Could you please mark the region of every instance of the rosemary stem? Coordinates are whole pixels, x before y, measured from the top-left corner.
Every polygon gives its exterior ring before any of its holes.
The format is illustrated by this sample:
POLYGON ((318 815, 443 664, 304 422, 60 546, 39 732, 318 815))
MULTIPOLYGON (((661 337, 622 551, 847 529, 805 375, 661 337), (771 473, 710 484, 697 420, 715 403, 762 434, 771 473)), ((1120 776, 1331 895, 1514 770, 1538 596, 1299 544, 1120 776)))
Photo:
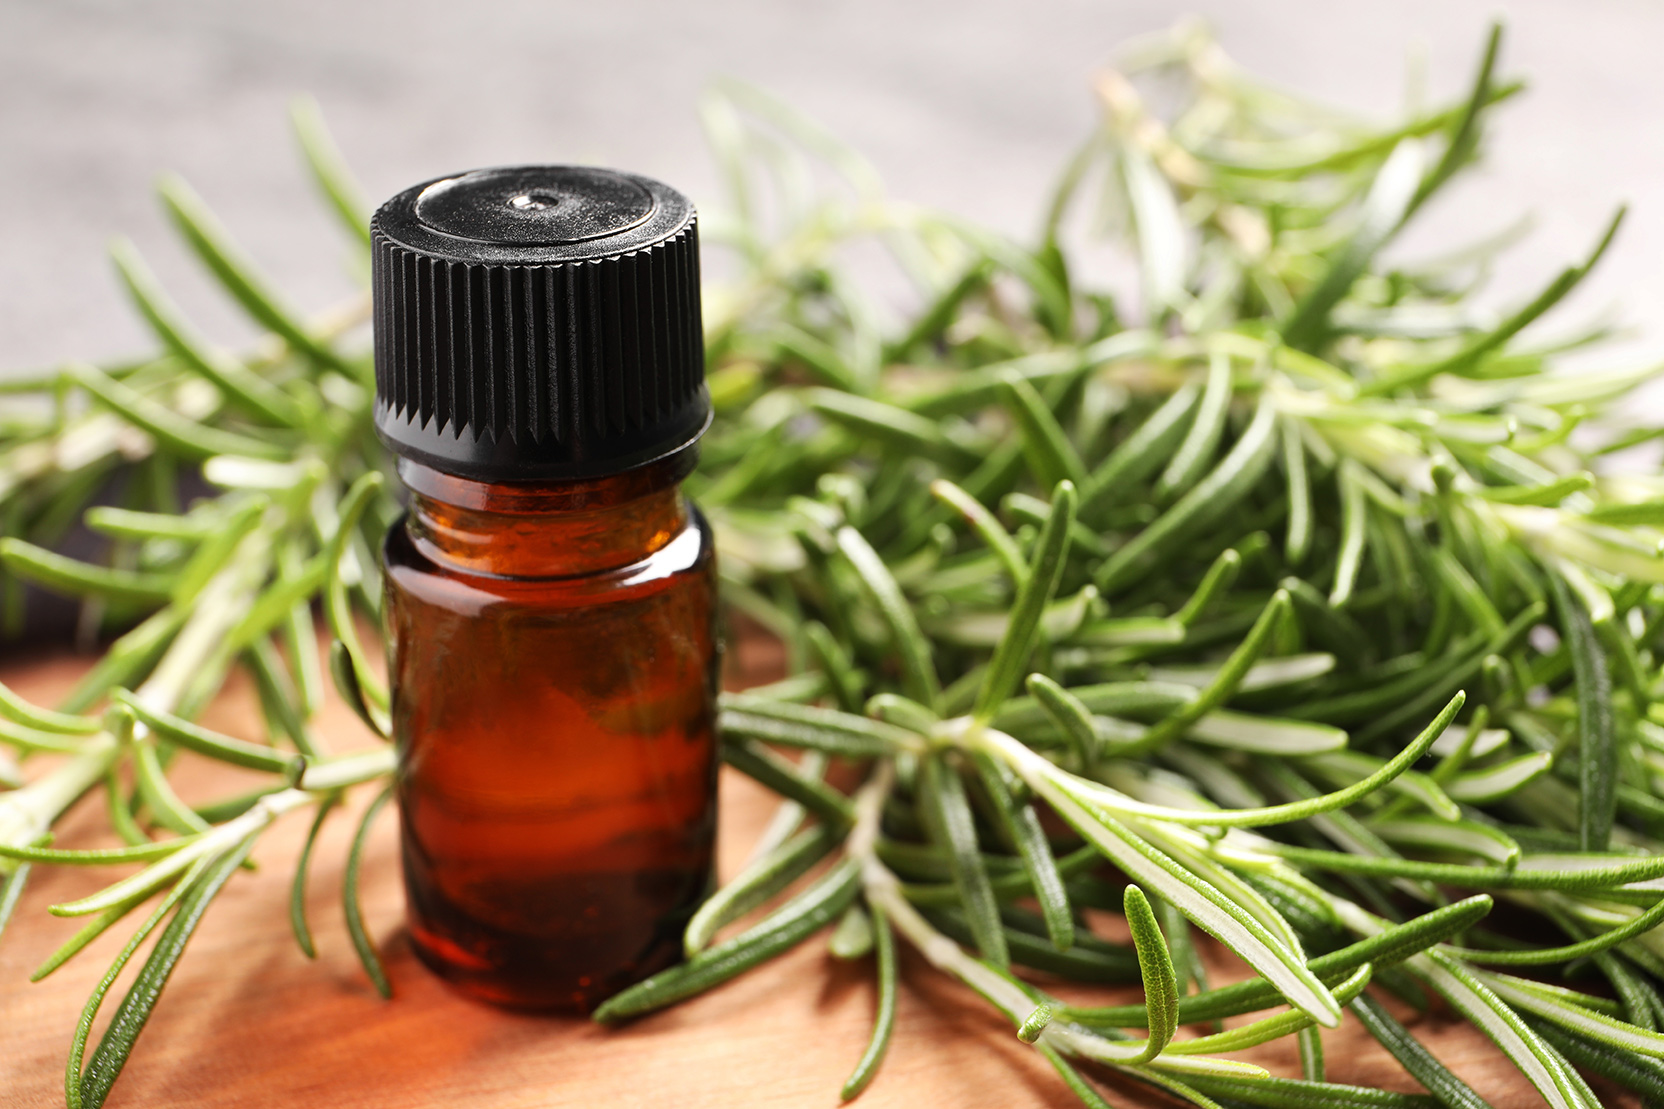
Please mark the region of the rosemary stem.
POLYGON ((8 793, 0 801, 0 842, 22 846, 37 840, 84 793, 103 778, 113 764, 120 749, 114 737, 105 732, 89 738, 82 750, 62 765, 23 788, 8 793))
POLYGON ((229 633, 253 605, 260 584, 270 572, 273 531, 264 527, 255 529, 241 541, 228 560, 226 568, 209 581, 194 603, 193 611, 150 677, 134 693, 146 707, 166 712, 174 712, 203 673, 218 656, 229 633))
POLYGON ((344 756, 308 765, 296 790, 284 791, 316 795, 375 780, 392 773, 394 766, 394 751, 390 746, 344 756))
MULTIPOLYGON (((209 671, 229 632, 252 605, 258 585, 270 567, 271 533, 262 527, 244 538, 226 565, 199 594, 191 614, 149 678, 134 692, 147 707, 169 712, 174 711, 203 673, 209 671)), ((123 748, 108 731, 90 738, 83 749, 60 766, 24 788, 7 794, 0 804, 0 841, 22 845, 31 842, 47 831, 86 791, 104 778, 117 761, 123 748)), ((138 724, 135 739, 143 735, 138 724)))
POLYGON ((1003 976, 969 955, 955 942, 932 927, 903 894, 899 879, 877 858, 876 847, 884 801, 894 786, 894 766, 886 759, 854 797, 855 821, 846 843, 847 854, 859 864, 864 892, 869 902, 880 907, 894 925, 933 966, 960 979, 996 1006, 1008 1018, 1019 1025, 1035 1006, 1025 992, 1003 976))

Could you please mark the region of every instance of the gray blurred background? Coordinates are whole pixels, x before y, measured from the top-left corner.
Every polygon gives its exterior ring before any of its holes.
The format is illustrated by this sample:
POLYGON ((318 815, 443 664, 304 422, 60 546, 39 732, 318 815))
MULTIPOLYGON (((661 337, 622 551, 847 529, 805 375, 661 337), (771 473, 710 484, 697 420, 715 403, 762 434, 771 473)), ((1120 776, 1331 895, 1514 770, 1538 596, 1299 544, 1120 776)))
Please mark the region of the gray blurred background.
POLYGON ((542 160, 600 161, 660 176, 707 200, 716 182, 696 123, 695 96, 714 75, 734 75, 762 85, 820 120, 872 157, 896 195, 1028 236, 1053 172, 1093 120, 1089 77, 1123 40, 1199 13, 1241 63, 1287 86, 1386 117, 1404 105, 1407 73, 1419 63, 1432 96, 1453 96, 1468 78, 1490 16, 1507 18, 1504 73, 1530 77, 1531 94, 1504 109, 1479 180, 1443 199, 1418 243, 1498 227, 1523 209, 1538 214, 1537 230, 1498 277, 1498 300, 1531 290, 1588 245, 1615 202, 1630 200, 1633 217, 1617 247, 1568 314, 1575 319, 1617 302, 1643 338, 1613 358, 1620 363, 1664 351, 1664 71, 1664 6, 1652 0, 1397 0, 1365 4, 1331 0, 1024 0, 867 0, 658 2, 299 0, 0 0, 0 373, 74 357, 113 357, 149 346, 110 279, 104 243, 116 231, 133 235, 179 300, 220 340, 236 340, 244 325, 194 273, 156 211, 150 184, 163 169, 184 173, 298 307, 320 310, 351 288, 344 243, 315 200, 288 133, 287 102, 300 91, 314 94, 372 200, 426 177, 477 165, 542 160))

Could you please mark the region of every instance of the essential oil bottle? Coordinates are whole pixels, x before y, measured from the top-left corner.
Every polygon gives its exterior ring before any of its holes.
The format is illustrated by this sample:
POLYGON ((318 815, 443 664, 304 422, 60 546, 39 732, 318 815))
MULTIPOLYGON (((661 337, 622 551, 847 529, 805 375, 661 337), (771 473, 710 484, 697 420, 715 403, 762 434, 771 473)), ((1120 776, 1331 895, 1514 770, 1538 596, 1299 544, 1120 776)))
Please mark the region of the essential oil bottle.
POLYGON ((377 431, 395 453, 410 497, 407 517, 390 531, 384 551, 397 784, 411 940, 422 961, 465 993, 505 1006, 582 1011, 678 959, 682 932, 711 878, 715 827, 716 584, 711 530, 680 491, 711 413, 704 382, 695 209, 683 195, 650 178, 584 167, 532 166, 474 171, 419 184, 388 201, 372 219, 377 431))

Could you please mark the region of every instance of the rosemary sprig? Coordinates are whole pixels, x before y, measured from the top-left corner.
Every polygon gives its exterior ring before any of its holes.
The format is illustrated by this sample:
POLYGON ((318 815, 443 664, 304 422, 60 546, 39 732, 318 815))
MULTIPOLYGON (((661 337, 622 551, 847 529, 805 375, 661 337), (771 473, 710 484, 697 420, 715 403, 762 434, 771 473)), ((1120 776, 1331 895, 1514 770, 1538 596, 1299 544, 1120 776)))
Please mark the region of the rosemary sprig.
MULTIPOLYGON (((1522 307, 1485 322, 1470 298, 1511 232, 1427 262, 1389 262, 1383 248, 1477 157, 1494 108, 1520 88, 1501 79, 1495 32, 1463 101, 1398 123, 1372 126, 1266 89, 1189 28, 1144 43, 1097 83, 1104 119, 1063 172, 1034 249, 886 198, 865 161, 760 92, 724 85, 703 106, 733 215, 706 214, 707 242, 736 252, 737 278, 707 291, 709 378, 717 413, 693 487, 718 533, 727 604, 787 641, 793 676, 723 701, 723 758, 785 799, 755 858, 688 926, 688 961, 610 999, 597 1018, 626 1020, 721 984, 835 922, 834 955, 877 955, 875 1031, 843 1091, 847 1099, 880 1077, 896 1014, 898 940, 984 997, 1088 1105, 1103 1105, 1084 1060, 1198 1104, 1416 1106, 1429 1099, 1330 1083, 1314 1029, 1353 1013, 1439 1104, 1483 1105, 1373 999, 1380 988, 1433 991, 1495 1042, 1551 1106, 1595 1106, 1579 1067, 1651 1098, 1660 1095, 1664 750, 1664 483, 1611 471, 1611 451, 1659 437, 1627 419, 1623 398, 1654 370, 1564 375, 1554 354, 1602 337, 1599 326, 1550 344, 1527 331, 1586 276, 1617 228, 1522 307), (844 247, 876 241, 918 286, 917 308, 892 319, 870 303, 844 247), (1084 279, 1080 207, 1138 260, 1142 304, 1084 279), (1142 981, 1145 1005, 1065 1005, 1011 966, 1087 981, 1142 981), (1237 952, 1254 976, 1210 989, 1190 953, 1192 922, 1237 952), (1303 1076, 1283 1079, 1221 1055, 1281 1035, 1298 1037, 1303 1076), (1588 959, 1619 1001, 1481 968, 1565 970, 1588 959), (1086 927, 1083 907, 1126 911, 1135 943, 1110 945, 1086 927), (1151 73, 1181 92, 1161 119, 1138 93, 1151 73), (1248 1025, 1186 1039, 1184 1026, 1273 1009, 1248 1025), (852 797, 824 776, 829 759, 853 764, 862 783, 852 797), (1528 927, 1487 925, 1493 899, 1506 899, 1528 927)), ((189 246, 267 339, 237 355, 196 334, 126 245, 117 270, 162 348, 157 357, 7 384, 0 430, 0 560, 13 624, 24 579, 84 598, 87 623, 126 630, 64 705, 31 706, 0 688, 0 742, 16 750, 20 786, 0 795, 0 929, 36 866, 123 862, 143 869, 57 912, 89 918, 42 973, 159 896, 87 1006, 65 1078, 68 1105, 101 1105, 199 917, 269 824, 295 809, 316 810, 290 902, 296 940, 313 954, 303 891, 318 824, 349 788, 389 776, 389 748, 330 756, 310 731, 322 679, 312 604, 333 634, 328 670, 370 732, 387 736, 387 694, 360 626, 379 612, 374 549, 399 510, 372 434, 362 301, 318 320, 294 315, 187 187, 169 180, 162 197, 189 246), (258 794, 192 810, 174 795, 166 770, 177 747, 269 774, 258 794), (224 737, 191 721, 239 665, 261 690, 268 735, 224 737), (126 849, 93 852, 44 842, 69 805, 100 789, 126 849), (147 934, 163 937, 86 1063, 95 1013, 147 934), (110 550, 97 565, 53 554, 53 539, 82 510, 110 550), (214 491, 181 507, 177 479, 195 468, 214 491)), ((310 104, 296 110, 304 154, 352 242, 365 242, 360 196, 310 104)), ((355 884, 367 822, 356 837, 343 898, 358 952, 378 989, 389 988, 357 912, 355 884)))

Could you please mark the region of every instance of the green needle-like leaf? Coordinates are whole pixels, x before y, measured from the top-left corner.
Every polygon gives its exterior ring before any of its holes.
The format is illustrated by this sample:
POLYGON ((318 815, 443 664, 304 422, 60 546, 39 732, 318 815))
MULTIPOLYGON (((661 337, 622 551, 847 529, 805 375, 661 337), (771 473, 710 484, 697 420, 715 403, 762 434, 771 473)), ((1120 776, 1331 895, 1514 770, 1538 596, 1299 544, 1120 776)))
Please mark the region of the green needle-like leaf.
POLYGON ((1289 506, 1284 551, 1285 559, 1290 567, 1297 568, 1304 562, 1311 547, 1313 512, 1311 487, 1305 448, 1301 441, 1297 423, 1285 421, 1281 429, 1283 463, 1288 486, 1289 506))
POLYGON ((69 735, 91 735, 101 730, 101 723, 95 718, 43 709, 28 702, 0 682, 0 715, 30 728, 69 735))
POLYGON ((330 673, 336 689, 342 699, 360 720, 375 734, 385 739, 391 736, 391 724, 386 714, 372 703, 360 683, 360 671, 353 664, 349 649, 340 639, 331 640, 328 657, 330 673))
POLYGON ((1335 570, 1335 581, 1329 597, 1330 607, 1341 607, 1349 600, 1355 587, 1361 566, 1365 539, 1367 506, 1365 490, 1356 464, 1349 460, 1342 463, 1338 477, 1342 503, 1341 526, 1341 544, 1335 570))
MULTIPOLYGON (((1618 526, 1664 526, 1664 500, 1649 500, 1649 501, 1600 505, 1587 513, 1587 519, 1597 523, 1618 526)), ((1482 495, 1492 494, 1495 490, 1485 490, 1482 495)), ((1581 479, 1587 475, 1578 475, 1581 479)))
POLYGON ((283 460, 289 456, 291 450, 281 443, 225 430, 187 418, 160 402, 142 394, 90 365, 73 363, 62 371, 66 380, 84 390, 100 403, 152 436, 172 453, 189 460, 201 461, 217 455, 283 460))
POLYGON ((1528 966, 1567 963, 1596 954, 1664 925, 1664 897, 1625 924, 1590 939, 1561 947, 1517 950, 1497 950, 1450 947, 1448 953, 1467 962, 1485 965, 1528 966))
POLYGON ((1230 1104, 1248 1104, 1270 1109, 1432 1109, 1433 1103, 1424 1095, 1411 1095, 1335 1083, 1316 1083, 1275 1077, 1249 1078, 1230 1076, 1197 1075, 1188 1079, 1198 1090, 1216 1097, 1229 1099, 1230 1104))
POLYGON ((913 611, 883 561, 859 532, 847 526, 837 530, 836 541, 839 549, 865 585, 890 630, 906 676, 908 694, 926 706, 934 704, 941 690, 928 643, 920 629, 913 611))
MULTIPOLYGON (((132 741, 128 746, 131 752, 137 794, 156 823, 182 835, 189 836, 208 831, 209 825, 179 798, 163 768, 156 744, 152 739, 132 741)), ((112 710, 112 714, 131 711, 121 707, 112 710)))
POLYGON ((612 997, 595 1011, 592 1018, 601 1023, 613 1023, 639 1016, 707 990, 785 951, 837 918, 856 896, 859 882, 856 866, 846 858, 809 888, 752 928, 710 948, 689 961, 655 975, 612 997))
POLYGON ((1120 164, 1139 242, 1144 294, 1147 301, 1147 315, 1153 325, 1165 310, 1178 307, 1185 299, 1190 254, 1184 220, 1171 185, 1147 152, 1137 145, 1127 144, 1121 152, 1120 164))
POLYGON ((1043 674, 1030 674, 1025 684, 1028 692, 1059 728, 1074 749, 1083 774, 1089 774, 1098 756, 1099 740, 1091 712, 1074 694, 1043 674))
POLYGON ((373 822, 392 795, 392 786, 388 785, 378 794, 366 809, 357 829, 348 855, 343 882, 343 906, 349 935, 360 961, 376 990, 384 998, 392 998, 392 989, 364 921, 359 895, 360 877, 363 854, 373 822))
POLYGON ((959 512, 970 524, 999 559, 1016 587, 1021 588, 1029 577, 1029 567, 1014 539, 999 522, 981 503, 958 486, 944 479, 937 479, 930 486, 933 495, 959 512))
POLYGON ((316 758, 322 755, 306 723, 301 698, 275 645, 270 638, 262 638, 243 657, 255 681, 269 735, 274 740, 280 736, 292 743, 301 754, 316 758))
POLYGON ((214 384, 225 397, 256 418, 284 427, 300 427, 308 417, 290 396, 230 356, 215 350, 196 334, 167 297, 131 242, 120 238, 110 248, 118 272, 137 308, 163 345, 183 363, 214 384))
POLYGON ((1664 1065, 1653 1059, 1607 1045, 1598 1039, 1581 1036, 1548 1021, 1527 1017, 1527 1024, 1548 1044, 1571 1061, 1651 1100, 1664 1099, 1664 1065))
POLYGON ((1550 890, 1568 893, 1602 890, 1664 877, 1664 856, 1595 856, 1525 855, 1512 867, 1467 866, 1405 859, 1369 857, 1342 852, 1278 845, 1273 850, 1287 861, 1330 872, 1364 874, 1423 880, 1465 888, 1491 889, 1550 890))
POLYGON ((887 918, 881 906, 874 904, 870 907, 877 959, 877 1003, 872 1032, 867 1046, 841 1091, 842 1100, 846 1102, 855 1098, 870 1084, 883 1060, 892 1038, 895 1022, 898 976, 895 939, 887 918))
POLYGON ((1385 711, 1361 729, 1354 739, 1366 743, 1390 732, 1419 717, 1424 717, 1431 706, 1448 698, 1478 673, 1486 656, 1508 654, 1546 612, 1546 606, 1538 602, 1525 607, 1502 632, 1452 666, 1438 668, 1437 676, 1411 697, 1395 697, 1379 706, 1385 711))
POLYGON ((102 1106, 112 1086, 125 1065, 167 981, 184 952, 187 943, 220 889, 246 858, 254 843, 251 838, 219 858, 188 883, 181 881, 176 913, 163 931, 141 971, 109 1023, 100 1042, 81 1071, 81 1053, 99 1001, 142 939, 173 905, 169 899, 126 948, 84 1012, 71 1055, 70 1078, 77 1092, 69 1098, 71 1105, 95 1109, 102 1106))
POLYGON ((854 431, 890 445, 900 452, 918 454, 964 463, 976 461, 976 456, 970 448, 946 435, 938 423, 898 407, 876 400, 830 389, 819 388, 806 391, 804 399, 814 411, 854 431))
POLYGON ((193 842, 193 837, 188 836, 169 840, 151 841, 147 839, 144 843, 123 848, 68 850, 41 847, 0 844, 0 857, 58 865, 108 866, 131 862, 150 861, 168 856, 193 842))
POLYGON ((925 816, 933 838, 948 855, 954 883, 966 908, 969 925, 977 946, 986 960, 997 967, 1009 965, 1009 954, 994 895, 978 844, 976 830, 970 806, 959 771, 940 756, 926 758, 922 766, 925 816))
POLYGON ((1501 23, 1492 23, 1470 93, 1459 114, 1455 116, 1446 147, 1440 159, 1419 185, 1410 208, 1411 213, 1428 199, 1470 159, 1477 148, 1483 111, 1493 102, 1493 80, 1503 34, 1501 23))
POLYGON ((1015 845, 1040 907, 1049 937, 1059 952, 1074 947, 1076 929, 1064 882, 1039 817, 1032 805, 1018 802, 1007 779, 1009 772, 984 754, 973 755, 982 783, 992 803, 995 818, 1007 839, 1015 845))
POLYGON ((1419 199, 1422 170, 1421 145, 1415 139, 1402 140, 1382 165, 1363 204, 1363 224, 1335 255, 1321 281, 1308 293, 1282 328, 1283 339, 1299 351, 1315 351, 1329 333, 1329 317, 1336 304, 1346 295, 1374 257, 1399 230, 1419 199))
MULTIPOLYGON (((1593 486, 1595 480, 1592 474, 1579 473, 1544 484, 1482 487, 1475 490, 1476 495, 1486 500, 1504 504, 1556 506, 1573 494, 1586 490, 1593 486)), ((1627 519, 1623 512, 1597 509, 1588 517, 1603 523, 1647 524, 1651 521, 1645 512, 1631 513, 1627 519)), ((1633 506, 1615 506, 1620 509, 1633 506)))
POLYGON ((1074 486, 1065 480, 1054 488, 1051 511, 1033 553, 1027 578, 1019 592, 1009 621, 985 673, 972 712, 974 718, 982 722, 990 719, 1003 701, 1016 689, 1042 634, 1041 618, 1062 577, 1077 500, 1074 486))
POLYGON ((291 120, 296 136, 315 179, 343 227, 366 247, 370 242, 369 219, 370 209, 339 150, 328 132, 316 100, 304 96, 295 98, 291 105, 291 120))
POLYGON ((196 255, 254 321, 283 339, 292 349, 321 367, 335 369, 353 378, 359 376, 342 358, 308 331, 279 301, 201 199, 180 177, 166 176, 157 189, 166 210, 196 255))
POLYGON ((1223 460, 1210 473, 1161 516, 1119 549, 1098 568, 1093 580, 1105 594, 1126 587, 1144 578, 1154 567, 1157 558, 1236 504, 1259 479, 1274 455, 1276 410, 1269 398, 1263 398, 1251 422, 1223 460))
MULTIPOLYGON (((1493 903, 1489 896, 1479 895, 1433 910, 1400 925, 1392 926, 1338 950, 1309 960, 1307 968, 1325 980, 1338 981, 1367 962, 1378 968, 1393 966, 1463 931, 1487 915, 1493 903)), ((1180 998, 1178 1023, 1189 1024, 1219 1020, 1279 1004, 1282 997, 1268 980, 1258 978, 1180 998)), ((1143 1004, 1105 1007, 1064 1007, 1059 1017, 1101 1027, 1146 1027, 1149 1016, 1143 1004)))
POLYGON ((1064 820, 1132 878, 1174 904, 1190 920, 1219 939, 1273 983, 1291 1003, 1328 1028, 1338 1024, 1341 1012, 1331 993, 1305 966, 1303 960, 1272 936, 1265 927, 1213 887, 1155 849, 1106 813, 1088 810, 1044 777, 1024 775, 1031 786, 1044 797, 1064 820))
POLYGON ((1598 1104, 1584 1094, 1585 1088, 1566 1063, 1533 1032, 1512 1008, 1456 961, 1434 950, 1416 959, 1425 978, 1452 1006, 1479 1027, 1514 1063, 1548 1103, 1556 1109, 1599 1109, 1598 1104))
POLYGON ((1350 1004, 1353 1013, 1376 1040, 1391 1053, 1413 1078, 1420 1083, 1447 1109, 1493 1109, 1488 1103, 1450 1071, 1424 1047, 1378 1002, 1366 995, 1358 995, 1350 1004))
POLYGON ((15 866, 10 873, 0 878, 0 938, 3 938, 6 929, 13 916, 24 891, 31 873, 32 865, 28 863, 22 863, 15 866))
POLYGON ((875 943, 871 918, 860 903, 855 903, 845 910, 827 941, 827 950, 835 958, 847 961, 862 959, 872 952, 875 943))
POLYGON ((1160 1054, 1172 1040, 1178 1024, 1179 989, 1177 976, 1164 938, 1148 899, 1136 885, 1128 885, 1125 892, 1124 911, 1138 957, 1145 996, 1148 1036, 1141 1060, 1150 1060, 1160 1054))
MULTIPOLYGON (((111 927, 123 919, 151 895, 148 891, 113 906, 92 919, 66 941, 31 973, 30 982, 38 982, 48 977, 111 927)), ((186 880, 182 879, 180 884, 186 884, 186 880)), ((195 865, 202 866, 200 861, 195 865)))
POLYGON ((1610 841, 1615 813, 1618 752, 1612 706, 1612 687, 1606 656, 1583 605, 1558 575, 1549 575, 1563 626, 1566 630, 1576 678, 1578 710, 1579 796, 1579 843, 1584 851, 1605 851, 1610 841))
POLYGON ((127 707, 138 721, 160 737, 209 757, 238 766, 284 775, 290 783, 298 781, 306 761, 299 756, 289 755, 212 731, 168 713, 147 707, 142 699, 125 690, 116 690, 112 697, 114 701, 127 707))
POLYGON ((1163 466, 1190 426, 1202 390, 1192 384, 1188 384, 1175 392, 1131 434, 1089 475, 1081 489, 1081 519, 1097 525, 1105 508, 1131 500, 1132 488, 1163 466))
POLYGON ((806 872, 838 845, 841 839, 840 829, 823 825, 802 832, 754 861, 702 905, 689 922, 684 934, 684 949, 690 959, 710 945, 716 933, 725 925, 764 903, 806 872))
MULTIPOLYGON (((153 614, 113 643, 102 657, 83 677, 60 705, 60 710, 68 712, 84 711, 102 699, 109 690, 118 686, 136 684, 136 677, 147 671, 180 630, 188 615, 186 609, 170 605, 153 614)), ((0 539, 0 550, 5 542, 0 539)))
POLYGON ((1512 1006, 1532 1013, 1610 1046, 1654 1058, 1664 1058, 1664 1035, 1543 995, 1532 989, 1530 983, 1504 975, 1487 973, 1476 977, 1512 1006))
POLYGON ((1566 268, 1535 298, 1510 316, 1496 328, 1464 345, 1457 353, 1436 361, 1405 367, 1365 386, 1361 393, 1383 395, 1421 384, 1441 374, 1464 371, 1501 346, 1563 299, 1580 284, 1604 254, 1627 213, 1622 207, 1613 216, 1588 258, 1580 265, 1566 268))
POLYGON ((1318 1029, 1314 1026, 1308 1026, 1295 1033, 1301 1060, 1302 1080, 1319 1084, 1325 1081, 1326 1073, 1322 1040, 1318 1029))
POLYGON ((1213 459, 1225 427, 1233 394, 1233 371, 1230 356, 1216 351, 1210 359, 1206 384, 1194 418, 1184 438, 1155 485, 1154 494, 1158 502, 1169 502, 1190 488, 1213 459))
POLYGON ((71 596, 91 595, 117 601, 154 604, 169 599, 174 583, 169 575, 116 569, 79 562, 19 539, 8 537, 0 540, 0 562, 9 572, 71 596))
MULTIPOLYGON (((1173 1044, 1169 1049, 1175 1055, 1211 1054, 1242 1050, 1298 1033, 1314 1026, 1310 1016, 1296 1011, 1287 1011, 1221 1032, 1173 1044)), ((1343 1006, 1359 996, 1372 976, 1373 968, 1367 963, 1333 988, 1336 998, 1343 1006)))
POLYGON ((866 683, 844 647, 823 623, 811 621, 803 626, 804 637, 830 684, 840 708, 851 712, 860 706, 866 683))
POLYGON ((835 788, 820 781, 800 774, 795 766, 764 748, 747 740, 725 740, 720 751, 724 761, 776 792, 801 805, 804 809, 837 826, 846 825, 852 815, 847 797, 835 788))
POLYGON ((43 731, 17 724, 5 719, 0 719, 0 741, 11 744, 23 752, 32 752, 36 751, 73 753, 83 748, 83 743, 78 739, 57 731, 43 731))
POLYGON ((1267 648, 1290 609, 1290 601, 1287 593, 1280 589, 1272 598, 1240 645, 1232 653, 1215 676, 1199 693, 1195 699, 1150 728, 1138 746, 1156 750, 1178 736, 1204 716, 1223 705, 1232 695, 1267 648))
POLYGON ((1180 609, 1174 615, 1174 619, 1181 625, 1188 627, 1209 611, 1215 601, 1229 592, 1241 570, 1242 560, 1240 554, 1234 549, 1227 549, 1217 557, 1195 590, 1180 609))
MULTIPOLYGON (((390 734, 390 729, 381 718, 389 706, 389 695, 383 683, 375 677, 366 652, 362 645, 346 587, 340 573, 341 561, 360 522, 385 480, 378 471, 370 471, 358 477, 341 502, 336 527, 322 553, 325 576, 324 589, 325 609, 331 628, 350 661, 354 679, 353 683, 373 711, 372 727, 384 736, 390 734)), ((276 615, 278 619, 288 614, 284 612, 276 615)))
POLYGON ((851 713, 740 694, 725 696, 718 727, 726 734, 757 739, 780 745, 813 749, 854 758, 881 756, 923 749, 920 737, 906 729, 851 713))
POLYGON ((1009 374, 1003 383, 1007 406, 1022 428, 1025 446, 1036 478, 1043 486, 1053 487, 1065 480, 1077 488, 1086 480, 1085 466, 1048 406, 1031 383, 1019 375, 1009 374))
MULTIPOLYGON (((1083 930, 1076 930, 1076 945, 1061 953, 1044 933, 1044 924, 1033 914, 1006 906, 1001 912, 1002 920, 1020 920, 1020 926, 1007 922, 1003 930, 1010 963, 1081 982, 1104 983, 1125 983, 1138 980, 1137 958, 1131 950, 1094 939, 1083 930)), ((917 895, 922 887, 903 886, 907 899, 923 908, 927 919, 944 934, 963 944, 976 944, 965 913, 947 906, 960 903, 954 886, 945 887, 951 896, 942 898, 922 898, 917 895)), ((1028 894, 1030 889, 1003 889, 1010 877, 1027 877, 1004 875, 990 881, 997 897, 1028 894)), ((1071 867, 1060 862, 1060 870, 1067 872, 1071 867)))
POLYGON ((317 839, 326 818, 341 801, 340 794, 332 794, 320 803, 297 861, 290 894, 290 918, 292 931, 301 950, 309 959, 316 958, 316 950, 307 916, 307 880, 317 839))

